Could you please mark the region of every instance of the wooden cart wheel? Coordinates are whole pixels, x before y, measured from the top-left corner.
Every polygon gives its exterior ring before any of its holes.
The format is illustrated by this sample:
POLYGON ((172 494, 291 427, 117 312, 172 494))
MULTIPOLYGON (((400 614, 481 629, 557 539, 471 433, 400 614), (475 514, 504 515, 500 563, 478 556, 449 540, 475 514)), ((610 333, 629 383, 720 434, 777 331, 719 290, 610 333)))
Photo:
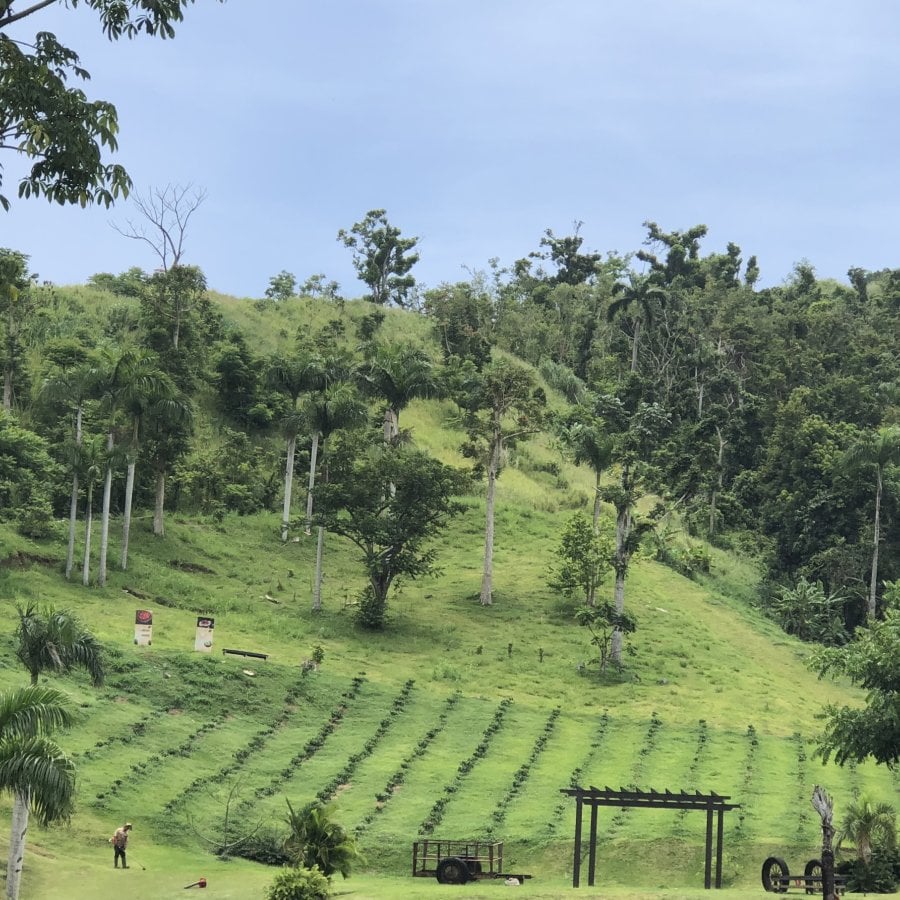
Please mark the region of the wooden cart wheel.
POLYGON ((807 894, 812 895, 819 893, 821 889, 822 865, 821 860, 817 859, 813 859, 808 861, 804 869, 804 876, 818 876, 818 882, 808 881, 805 884, 805 889, 807 894))
POLYGON ((787 882, 782 880, 790 877, 789 869, 786 862, 782 858, 776 857, 769 857, 764 862, 762 868, 762 882, 763 886, 766 891, 779 893, 786 892, 788 887, 787 882))
POLYGON ((457 857, 445 857, 439 861, 436 871, 436 877, 438 882, 442 884, 465 884, 469 879, 469 870, 464 860, 457 857))

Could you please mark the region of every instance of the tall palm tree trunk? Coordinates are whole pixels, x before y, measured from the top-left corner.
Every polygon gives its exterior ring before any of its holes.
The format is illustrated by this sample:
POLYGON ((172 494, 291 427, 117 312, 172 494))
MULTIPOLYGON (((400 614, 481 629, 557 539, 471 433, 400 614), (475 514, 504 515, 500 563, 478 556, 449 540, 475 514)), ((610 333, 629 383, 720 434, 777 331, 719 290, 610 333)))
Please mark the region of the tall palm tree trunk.
POLYGON ((65 578, 69 581, 74 565, 75 534, 77 521, 78 479, 77 473, 73 475, 71 496, 70 503, 68 537, 67 555, 65 571, 65 578))
POLYGON ((495 493, 501 446, 501 440, 495 439, 488 471, 488 477, 486 499, 486 513, 484 559, 484 565, 480 596, 480 602, 483 606, 492 605, 492 586, 493 566, 495 493))
POLYGON ((593 533, 595 536, 599 534, 599 525, 601 509, 600 483, 601 473, 599 470, 595 472, 595 486, 593 512, 593 533))
POLYGON ((166 471, 157 471, 154 509, 153 526, 153 534, 158 537, 165 536, 164 513, 165 494, 166 484, 166 471))
POLYGON ((880 533, 880 510, 883 487, 883 474, 882 469, 879 465, 876 470, 876 493, 874 527, 873 551, 867 612, 867 620, 874 621, 876 612, 876 602, 880 533))
POLYGON ((83 564, 82 582, 85 587, 89 585, 90 560, 92 527, 92 509, 93 483, 89 480, 87 488, 85 515, 85 538, 83 564))
MULTIPOLYGON (((628 566, 628 550, 627 545, 632 523, 632 514, 630 505, 626 504, 617 507, 614 568, 615 573, 614 596, 614 605, 617 613, 624 613, 625 580, 628 566)), ((618 629, 614 629, 611 638, 610 660, 617 666, 621 666, 622 642, 622 632, 618 629)), ((623 477, 623 484, 627 479, 627 473, 623 477)))
POLYGON ((127 470, 125 497, 125 505, 123 521, 122 547, 120 557, 120 566, 123 571, 127 569, 128 549, 130 534, 134 481, 136 464, 136 460, 130 459, 128 463, 127 470))
POLYGON ((311 523, 313 508, 313 492, 315 485, 315 479, 320 433, 319 431, 315 431, 312 438, 310 457, 310 467, 309 472, 307 501, 305 525, 305 534, 311 534, 311 523))
POLYGON ((631 372, 636 372, 638 363, 638 351, 641 321, 639 317, 634 318, 634 326, 632 347, 631 372))
POLYGON ((296 435, 292 435, 287 440, 287 457, 285 473, 284 499, 281 532, 281 541, 285 543, 288 539, 288 533, 290 521, 290 516, 292 487, 296 441, 296 435))
POLYGON ((314 581, 312 603, 312 609, 315 613, 321 611, 322 606, 321 599, 321 592, 323 576, 323 557, 325 528, 322 526, 318 526, 317 534, 316 563, 314 581))
POLYGON ((4 374, 3 403, 3 409, 7 412, 11 412, 13 392, 13 374, 12 367, 10 366, 5 369, 4 374))
MULTIPOLYGON (((77 469, 73 474, 70 506, 68 539, 67 556, 65 572, 66 580, 70 579, 74 564, 75 530, 76 532, 78 489, 79 483, 77 469)), ((82 446, 82 421, 83 411, 80 404, 76 410, 75 433, 76 448, 82 446)))
MULTIPOLYGON (((112 481, 112 462, 110 458, 106 465, 101 522, 101 540, 99 566, 98 584, 101 588, 106 585, 107 571, 107 560, 112 481)), ((109 431, 107 442, 107 450, 110 455, 114 445, 113 433, 109 431)))
POLYGON ((25 844, 29 818, 29 797, 17 790, 14 795, 9 850, 6 874, 6 894, 7 900, 18 900, 25 852, 25 844))
MULTIPOLYGON (((319 525, 317 535, 316 562, 313 591, 312 608, 313 612, 319 612, 322 606, 321 599, 321 595, 323 576, 323 563, 325 528, 319 525)), ((323 481, 327 485, 329 476, 328 465, 326 460, 323 472, 323 481)))

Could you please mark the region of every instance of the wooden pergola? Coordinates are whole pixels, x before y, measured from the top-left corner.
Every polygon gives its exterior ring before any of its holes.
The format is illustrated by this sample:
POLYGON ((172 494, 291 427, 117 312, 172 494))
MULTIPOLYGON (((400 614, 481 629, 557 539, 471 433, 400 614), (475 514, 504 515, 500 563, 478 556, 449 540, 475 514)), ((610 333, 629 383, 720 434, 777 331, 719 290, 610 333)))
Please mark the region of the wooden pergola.
POLYGON ((722 888, 723 816, 725 811, 740 808, 740 804, 728 803, 729 797, 713 793, 709 794, 647 790, 615 790, 608 787, 601 789, 592 786, 588 788, 576 787, 560 791, 576 799, 575 839, 573 869, 573 887, 579 887, 582 851, 582 826, 584 805, 590 807, 590 817, 588 853, 588 886, 595 885, 598 807, 670 809, 705 811, 707 815, 706 828, 705 869, 704 887, 709 890, 712 885, 713 821, 717 816, 715 859, 715 888, 722 888))

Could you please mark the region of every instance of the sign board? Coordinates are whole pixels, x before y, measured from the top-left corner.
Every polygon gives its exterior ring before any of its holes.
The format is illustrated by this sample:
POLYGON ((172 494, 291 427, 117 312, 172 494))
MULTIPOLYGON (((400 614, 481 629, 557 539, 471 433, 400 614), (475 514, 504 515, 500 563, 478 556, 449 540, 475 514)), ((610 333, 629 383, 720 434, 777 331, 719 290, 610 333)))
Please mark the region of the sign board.
POLYGON ((205 652, 209 653, 212 649, 213 639, 214 619, 209 617, 197 617, 197 623, 195 641, 194 647, 195 651, 205 652))
POLYGON ((134 644, 140 646, 148 646, 152 644, 152 628, 153 616, 152 611, 146 610, 136 610, 135 617, 134 644))

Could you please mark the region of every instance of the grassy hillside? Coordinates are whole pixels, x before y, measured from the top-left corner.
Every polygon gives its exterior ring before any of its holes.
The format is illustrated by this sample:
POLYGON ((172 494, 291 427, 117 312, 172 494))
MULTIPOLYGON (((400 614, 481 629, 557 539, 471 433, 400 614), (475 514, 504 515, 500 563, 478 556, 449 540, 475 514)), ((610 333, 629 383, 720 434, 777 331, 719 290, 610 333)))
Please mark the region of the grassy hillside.
MULTIPOLYGON (((26 897, 165 897, 205 874, 216 897, 258 898, 273 871, 241 861, 221 862, 208 855, 206 838, 219 838, 229 791, 238 828, 281 829, 287 796, 295 806, 318 796, 335 799, 342 823, 356 830, 367 860, 364 874, 337 885, 344 897, 492 896, 501 886, 455 889, 408 878, 411 844, 419 836, 505 840, 509 869, 533 873, 526 896, 559 896, 570 891, 574 806, 558 792, 572 784, 715 791, 743 805, 725 819, 725 882, 737 892, 759 891, 758 871, 764 857, 776 851, 798 869, 816 853, 820 827, 809 801, 814 783, 822 783, 835 797, 837 813, 861 790, 893 801, 898 785, 889 771, 872 766, 824 767, 812 755, 823 704, 858 697, 850 688, 818 681, 803 663, 809 648, 784 634, 750 605, 757 576, 750 562, 713 550, 713 573, 693 582, 645 557, 635 563, 625 599, 638 621, 626 678, 601 680, 583 665, 591 655, 587 632, 572 624, 572 610, 546 586, 560 527, 576 508, 587 508, 591 476, 565 463, 545 438, 529 446, 499 480, 494 607, 478 605, 484 504, 476 495, 440 542, 441 575, 407 585, 392 599, 385 633, 359 632, 349 605, 363 582, 353 548, 332 537, 327 541, 324 610, 309 611, 315 538, 280 544, 277 512, 215 521, 173 516, 162 539, 153 538, 148 517, 133 525, 129 572, 112 571, 106 589, 88 588, 63 581, 64 535, 40 543, 0 530, 0 688, 25 681, 12 652, 15 601, 40 600, 75 609, 110 649, 107 687, 95 692, 81 676, 60 683, 80 704, 83 722, 60 740, 78 762, 79 809, 70 826, 31 831, 24 883, 26 897), (134 822, 131 873, 112 872, 107 837, 125 819, 134 822), (215 648, 209 657, 192 651, 196 615, 215 615, 215 648), (139 649, 132 644, 134 609, 154 610, 154 646, 139 649), (301 664, 318 644, 325 652, 320 671, 304 674, 301 664), (266 662, 221 655, 224 646, 265 652, 266 662)), ((600 813, 600 884, 619 886, 621 896, 701 895, 705 820, 700 815, 632 811, 600 813)), ((416 442, 446 462, 461 462, 449 404, 419 401, 402 415, 416 442)), ((221 300, 225 313, 259 339, 271 334, 271 313, 237 301, 221 300)), ((10 806, 4 797, 0 810, 6 828, 10 806)), ((282 325, 291 336, 302 321, 282 325)), ((110 559, 116 559, 116 522, 110 559)))

